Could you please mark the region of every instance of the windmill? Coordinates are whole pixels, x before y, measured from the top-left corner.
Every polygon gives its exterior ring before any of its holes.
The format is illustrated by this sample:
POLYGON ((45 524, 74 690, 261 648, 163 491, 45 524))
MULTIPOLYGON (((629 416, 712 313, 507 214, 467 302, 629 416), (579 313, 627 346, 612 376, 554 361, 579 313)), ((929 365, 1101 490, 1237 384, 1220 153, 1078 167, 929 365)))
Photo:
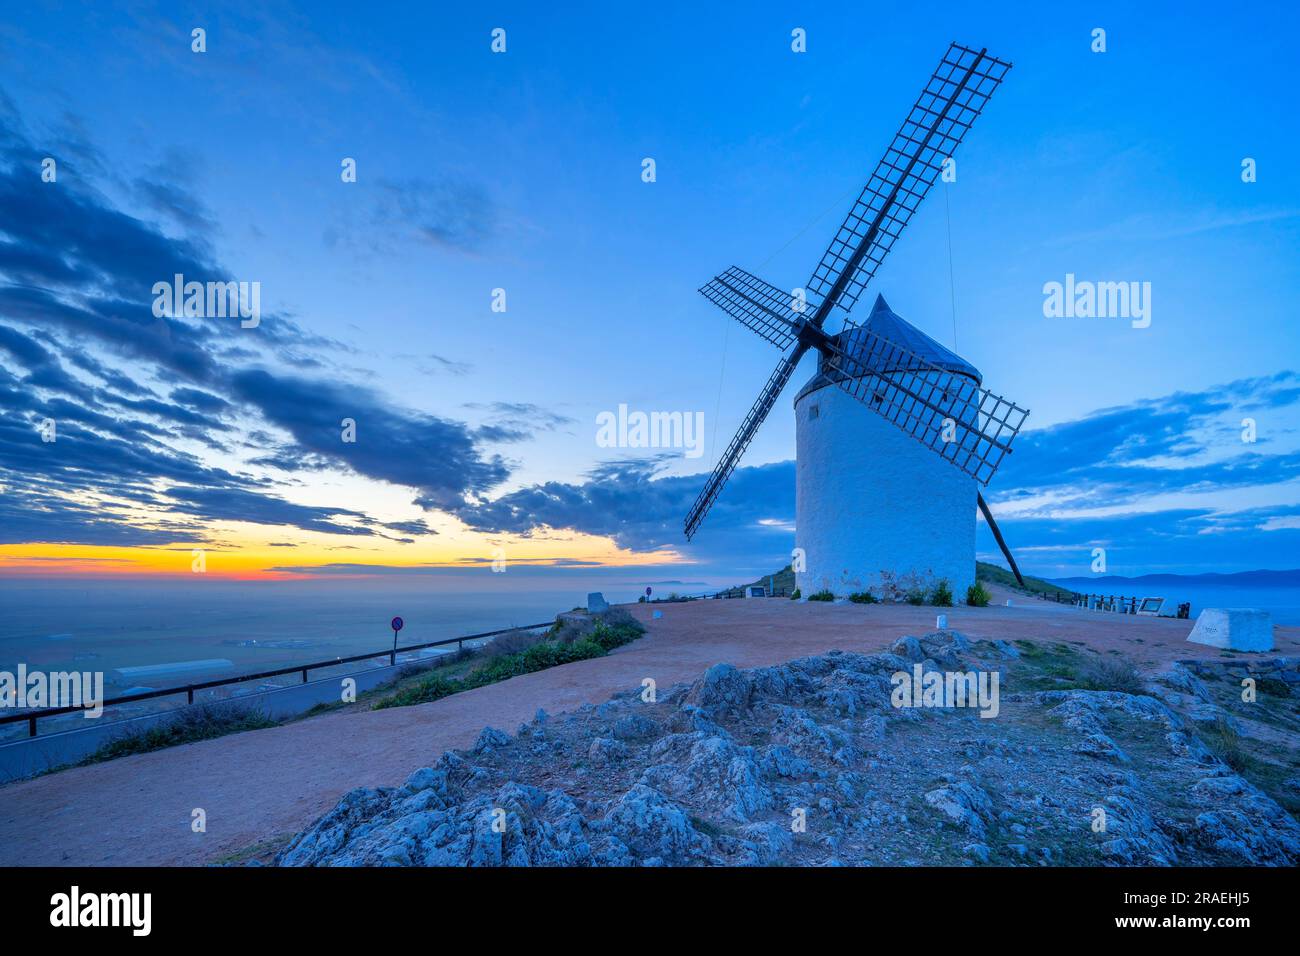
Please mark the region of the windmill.
POLYGON ((796 397, 797 455, 797 542, 811 567, 798 586, 825 587, 833 578, 846 585, 897 568, 947 578, 957 587, 974 579, 975 505, 981 510, 1018 580, 1019 571, 978 487, 989 482, 1029 413, 985 389, 975 368, 903 320, 879 297, 867 322, 859 327, 846 317, 1012 64, 952 42, 803 289, 791 294, 733 266, 698 290, 734 318, 785 353, 689 512, 683 530, 690 541, 807 351, 819 352, 818 373, 796 397), (832 314, 844 323, 837 334, 824 330, 832 314))

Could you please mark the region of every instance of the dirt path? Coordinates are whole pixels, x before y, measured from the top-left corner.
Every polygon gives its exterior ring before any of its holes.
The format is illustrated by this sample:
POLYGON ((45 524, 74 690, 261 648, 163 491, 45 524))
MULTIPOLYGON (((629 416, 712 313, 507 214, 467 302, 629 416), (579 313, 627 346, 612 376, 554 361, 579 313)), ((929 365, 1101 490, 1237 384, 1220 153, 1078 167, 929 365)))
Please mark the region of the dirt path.
MULTIPOLYGON (((69 770, 0 788, 0 865, 191 865, 212 862, 259 841, 300 830, 354 787, 398 784, 415 768, 432 764, 445 749, 470 746, 486 724, 511 732, 541 707, 552 713, 606 700, 613 692, 637 687, 649 676, 662 687, 693 678, 719 660, 750 668, 835 649, 876 652, 904 634, 933 630, 935 608, 800 604, 775 599, 659 605, 664 617, 651 620, 651 608, 635 607, 633 612, 648 625, 648 635, 604 658, 566 665, 414 707, 327 715, 290 724, 69 770), (206 811, 207 833, 191 832, 192 811, 206 811)), ((1217 656, 1217 651, 1184 642, 1192 623, 1082 611, 1016 598, 1017 607, 948 608, 949 625, 973 638, 1078 641, 1100 651, 1118 650, 1142 664, 1155 664, 1182 657, 1217 656)), ((1300 654, 1300 628, 1278 629, 1278 652, 1300 654)))

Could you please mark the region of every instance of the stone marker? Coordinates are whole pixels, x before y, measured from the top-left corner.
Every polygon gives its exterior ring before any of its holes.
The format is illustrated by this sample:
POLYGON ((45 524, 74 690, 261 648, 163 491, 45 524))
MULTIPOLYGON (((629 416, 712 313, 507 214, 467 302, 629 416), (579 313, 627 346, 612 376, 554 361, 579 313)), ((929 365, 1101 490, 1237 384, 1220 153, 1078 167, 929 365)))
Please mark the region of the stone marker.
POLYGON ((1243 651, 1269 651, 1273 649, 1273 632, 1270 614, 1265 610, 1250 608, 1206 608, 1200 614, 1186 641, 1227 649, 1243 651))
POLYGON ((942 614, 936 616, 936 630, 946 630, 948 626, 947 621, 947 616, 942 614))
POLYGON ((609 609, 609 605, 604 598, 602 592, 592 592, 587 595, 587 608, 589 613, 597 613, 605 611, 609 609))

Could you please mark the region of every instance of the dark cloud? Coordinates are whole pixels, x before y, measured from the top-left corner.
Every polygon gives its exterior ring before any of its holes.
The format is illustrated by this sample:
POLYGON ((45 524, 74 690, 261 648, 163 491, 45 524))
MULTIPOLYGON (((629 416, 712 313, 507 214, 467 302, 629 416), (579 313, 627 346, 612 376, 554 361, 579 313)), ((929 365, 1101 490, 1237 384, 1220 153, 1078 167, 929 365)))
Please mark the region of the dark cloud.
MULTIPOLYGON (((170 532, 191 535, 198 519, 240 520, 349 535, 431 534, 422 522, 380 523, 348 508, 302 507, 284 499, 270 480, 210 466, 180 444, 193 440, 225 452, 240 445, 239 432, 262 444, 263 460, 291 473, 320 468, 346 468, 364 477, 410 486, 425 508, 450 508, 481 496, 505 479, 509 471, 500 458, 479 452, 480 436, 466 424, 392 406, 373 390, 347 385, 324 355, 347 347, 303 329, 287 315, 264 313, 257 329, 242 329, 237 320, 179 318, 153 315, 153 285, 179 273, 188 281, 233 280, 213 259, 207 237, 211 216, 185 184, 175 157, 145 172, 130 187, 147 209, 188 226, 185 239, 166 235, 156 225, 119 210, 81 177, 62 175, 55 184, 40 181, 40 159, 8 99, 0 97, 0 278, 0 474, 9 507, 34 504, 22 522, 9 525, 9 536, 28 541, 77 540, 71 529, 82 519, 87 544, 109 540, 155 542, 170 532), (154 530, 132 528, 132 518, 111 502, 128 502, 181 518, 156 520, 154 530), (106 502, 93 519, 81 504, 56 507, 60 495, 94 495, 106 502), (57 441, 42 443, 36 425, 47 417, 56 421, 57 441), (358 421, 358 443, 342 442, 342 418, 358 421), (148 379, 164 384, 165 396, 149 386, 148 379)), ((486 235, 486 200, 468 188, 387 184, 376 217, 394 228, 404 223, 441 242, 467 247, 486 235)))
POLYGON ((229 402, 222 398, 202 390, 186 387, 178 387, 171 391, 170 398, 174 401, 187 406, 209 412, 224 412, 232 408, 229 402))
POLYGON ((469 527, 482 532, 532 535, 544 528, 568 529, 610 538, 621 547, 641 552, 672 548, 717 561, 731 561, 736 568, 776 568, 788 562, 794 535, 787 529, 794 519, 794 463, 785 462, 738 469, 707 519, 707 528, 688 548, 683 533, 683 520, 703 485, 706 475, 660 476, 666 461, 661 459, 609 462, 595 468, 583 483, 550 482, 519 489, 489 502, 468 505, 454 511, 469 527))
POLYGON ((475 431, 476 437, 486 443, 516 443, 532 439, 537 433, 555 431, 575 423, 574 419, 531 403, 492 402, 488 403, 464 403, 462 407, 486 413, 487 421, 475 431))
MULTIPOLYGON (((998 520, 1026 569, 1086 571, 1094 545, 1113 548, 1116 559, 1132 567, 1154 566, 1174 555, 1210 570, 1218 563, 1250 564, 1252 547, 1259 563, 1294 566, 1300 529, 1260 530, 1268 520, 1293 513, 1286 507, 1226 512, 1214 509, 1153 510, 1140 504, 1162 494, 1275 485, 1300 478, 1300 454, 1269 450, 1267 421, 1295 423, 1294 407, 1300 403, 1300 375, 1285 373, 1098 411, 1084 418, 1022 435, 1013 454, 985 493, 997 512, 1033 496, 1050 496, 1055 504, 1043 513, 998 520), (1261 440, 1253 445, 1240 442, 1238 414, 1261 413, 1261 440), (1128 513, 1098 517, 1068 516, 1068 508, 1127 507, 1128 513), (1225 432, 1218 423, 1225 416, 1234 424, 1225 432), (1262 416, 1269 412, 1286 413, 1271 420, 1262 416)), ((521 488, 491 501, 469 504, 455 512, 469 527, 485 532, 527 535, 548 527, 612 537, 620 546, 642 552, 670 546, 696 560, 729 567, 778 566, 787 562, 793 543, 794 464, 790 462, 737 469, 693 543, 686 544, 681 525, 706 476, 663 477, 663 460, 606 463, 578 483, 553 482, 521 488)), ((980 556, 1001 561, 1001 553, 981 522, 980 556)))
POLYGON ((229 380, 235 397, 256 406, 266 420, 290 432, 298 448, 369 477, 418 489, 418 502, 425 508, 451 509, 463 503, 467 494, 480 495, 503 481, 509 472, 499 457, 483 458, 465 424, 391 407, 369 389, 316 379, 294 378, 259 369, 234 373, 229 380), (342 439, 344 418, 356 422, 356 442, 347 443, 342 439))
POLYGON ((305 530, 348 535, 372 535, 372 529, 338 522, 337 518, 366 519, 362 513, 341 509, 304 506, 265 494, 235 487, 189 487, 181 486, 168 489, 165 496, 172 501, 171 510, 210 520, 244 521, 261 524, 294 526, 305 530))
POLYGON ((1183 392, 1122 407, 1103 409, 1085 418, 1022 434, 993 482, 999 496, 1005 499, 1039 494, 1046 488, 1054 489, 1073 507, 1123 504, 1165 491, 1196 491, 1279 483, 1300 477, 1300 455, 1271 453, 1269 430, 1265 425, 1255 445, 1240 442, 1240 416, 1300 405, 1300 376, 1288 371, 1267 377, 1241 380, 1200 392, 1183 392), (1207 438, 1207 434, 1227 412, 1234 420, 1229 428, 1207 438), (1231 452, 1207 461, 1212 442, 1231 452))
POLYGON ((413 536, 434 535, 439 532, 432 528, 422 518, 409 521, 384 523, 383 527, 394 532, 413 536))
POLYGON ((182 542, 200 543, 205 537, 195 523, 171 522, 153 527, 141 527, 130 522, 125 512, 85 507, 55 496, 41 494, 37 489, 25 494, 0 494, 0 544, 14 544, 31 542, 67 543, 127 547, 143 547, 182 542))

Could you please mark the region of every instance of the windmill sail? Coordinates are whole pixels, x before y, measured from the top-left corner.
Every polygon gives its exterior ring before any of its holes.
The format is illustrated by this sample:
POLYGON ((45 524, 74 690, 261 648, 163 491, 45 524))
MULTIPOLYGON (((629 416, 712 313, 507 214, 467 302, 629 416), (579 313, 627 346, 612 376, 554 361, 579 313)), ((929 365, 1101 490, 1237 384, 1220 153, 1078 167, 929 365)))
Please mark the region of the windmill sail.
POLYGON ((796 302, 792 294, 776 287, 736 266, 733 266, 698 290, 729 314, 783 351, 795 342, 800 323, 806 314, 810 317, 816 306, 801 302, 802 310, 796 310, 796 302))
POLYGON ((710 509, 746 449, 792 375, 806 349, 798 348, 784 358, 774 371, 759 398, 750 411, 696 500, 684 524, 685 534, 689 541, 710 509))
POLYGON ((820 327, 832 307, 849 312, 904 228, 977 117, 1011 66, 986 53, 952 43, 860 194, 807 284, 808 294, 823 300, 824 307, 813 320, 820 327))
POLYGON ((997 469, 1029 412, 983 388, 970 375, 941 367, 864 327, 851 326, 827 343, 823 374, 849 394, 985 486, 997 469))

